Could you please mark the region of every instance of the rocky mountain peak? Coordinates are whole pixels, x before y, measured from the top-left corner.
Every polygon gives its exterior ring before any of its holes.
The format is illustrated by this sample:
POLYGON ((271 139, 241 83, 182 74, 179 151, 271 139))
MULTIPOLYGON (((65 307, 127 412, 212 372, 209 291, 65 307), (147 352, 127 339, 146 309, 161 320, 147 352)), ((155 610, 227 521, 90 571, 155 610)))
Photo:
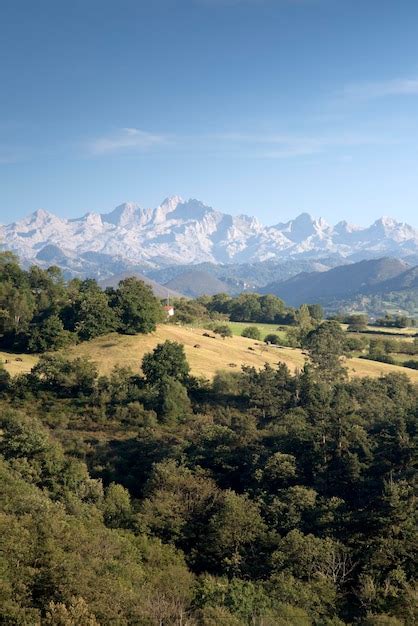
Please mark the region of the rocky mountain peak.
POLYGON ((92 264, 100 265, 105 258, 107 265, 115 264, 120 272, 125 266, 160 267, 179 264, 212 263, 252 263, 268 259, 275 261, 297 258, 321 259, 326 255, 336 255, 346 259, 388 254, 402 258, 418 254, 418 230, 385 216, 367 228, 356 227, 343 221, 332 228, 323 218, 315 219, 308 213, 302 213, 294 219, 268 227, 252 216, 224 214, 196 199, 183 200, 179 195, 166 198, 156 209, 146 208, 135 202, 123 203, 107 214, 89 213, 78 219, 65 219, 41 209, 16 223, 0 227, 0 246, 15 251, 25 263, 37 262, 46 264, 52 253, 68 260, 68 267, 76 266, 78 271, 89 272, 92 264))

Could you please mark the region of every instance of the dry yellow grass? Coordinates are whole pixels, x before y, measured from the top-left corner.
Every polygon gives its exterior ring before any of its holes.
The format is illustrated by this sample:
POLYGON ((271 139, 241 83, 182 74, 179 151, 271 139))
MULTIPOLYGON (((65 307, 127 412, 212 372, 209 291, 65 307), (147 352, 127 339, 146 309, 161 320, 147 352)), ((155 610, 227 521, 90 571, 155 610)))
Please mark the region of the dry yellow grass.
POLYGON ((363 377, 367 376, 375 378, 392 373, 397 373, 406 374, 413 383, 418 383, 418 370, 414 370, 396 365, 387 364, 360 358, 352 358, 347 361, 347 365, 350 377, 363 377))
MULTIPOLYGON (((96 363, 101 374, 108 374, 115 365, 130 367, 135 371, 139 371, 141 361, 144 354, 154 349, 157 344, 167 340, 176 341, 183 344, 193 374, 210 378, 219 370, 238 371, 243 364, 261 368, 266 363, 273 365, 283 362, 293 371, 302 367, 305 361, 305 357, 300 349, 267 347, 263 343, 237 336, 223 339, 218 336, 212 338, 203 336, 204 330, 195 328, 161 325, 156 332, 148 335, 137 335, 131 336, 111 334, 66 349, 65 354, 72 359, 78 356, 87 357, 96 363)), ((418 371, 401 367, 357 358, 346 361, 350 376, 367 376, 376 377, 393 372, 403 373, 408 375, 412 381, 418 383, 418 371)), ((28 371, 36 362, 36 355, 9 355, 0 352, 0 359, 10 361, 5 366, 12 375, 28 371), (14 361, 16 357, 23 358, 21 362, 14 361)))
POLYGON ((35 365, 37 361, 37 357, 34 355, 9 353, 0 351, 0 362, 2 362, 7 371, 13 376, 20 374, 29 372, 34 365, 35 365))
MULTIPOLYGON (((377 326, 373 326, 367 325, 365 328, 366 331, 370 331, 370 334, 384 334, 392 336, 397 335, 404 337, 413 337, 418 334, 418 328, 414 327, 398 328, 393 327, 377 326)), ((349 325, 342 323, 341 326, 345 331, 348 329, 349 325)))
POLYGON ((406 336, 410 336, 414 337, 418 333, 418 329, 413 327, 401 328, 396 328, 377 326, 367 326, 368 330, 371 330, 378 333, 389 333, 406 336))
MULTIPOLYGON (((108 374, 115 364, 131 367, 134 371, 138 371, 143 355, 153 349, 157 344, 167 340, 176 341, 183 344, 193 374, 210 378, 219 370, 237 371, 243 364, 261 368, 266 363, 273 365, 283 362, 293 371, 302 368, 306 358, 300 349, 292 348, 282 348, 268 347, 260 342, 237 336, 224 339, 219 337, 213 338, 203 336, 204 330, 195 328, 161 325, 156 332, 149 335, 124 336, 113 334, 76 346, 68 351, 70 356, 86 356, 96 362, 101 373, 108 374), (232 362, 236 367, 231 367, 232 362)), ((387 364, 356 358, 346 361, 350 376, 367 376, 376 377, 393 372, 407 374, 413 381, 418 383, 418 371, 387 364)))
POLYGON ((214 338, 202 336, 207 330, 166 325, 161 325, 155 333, 147 335, 124 336, 112 334, 99 338, 87 343, 80 344, 66 351, 69 356, 85 356, 96 362, 100 372, 105 374, 109 373, 115 364, 131 367, 134 371, 138 371, 144 354, 154 349, 157 344, 169 340, 176 341, 183 344, 193 375, 211 377, 220 369, 237 370, 243 365, 252 365, 258 368, 262 367, 265 363, 276 364, 281 360, 286 362, 290 367, 294 368, 296 364, 303 365, 303 357, 298 350, 286 349, 282 351, 247 338, 237 337, 223 339, 218 336, 214 338))

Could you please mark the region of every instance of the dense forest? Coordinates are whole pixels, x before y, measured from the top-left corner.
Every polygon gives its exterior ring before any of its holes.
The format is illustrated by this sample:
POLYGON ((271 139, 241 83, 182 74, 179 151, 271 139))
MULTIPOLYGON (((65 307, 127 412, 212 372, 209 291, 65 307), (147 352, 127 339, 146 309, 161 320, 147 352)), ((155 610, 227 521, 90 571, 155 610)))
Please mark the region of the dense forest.
POLYGON ((41 352, 60 349, 73 342, 88 340, 113 331, 129 334, 152 332, 159 321, 163 321, 163 313, 160 301, 154 296, 150 287, 135 278, 128 278, 120 282, 117 289, 109 288, 103 291, 93 279, 75 279, 65 282, 60 269, 54 266, 44 270, 32 265, 26 272, 19 265, 18 260, 11 252, 2 252, 0 256, 0 348, 34 352, 41 352))
MULTIPOLYGON (((304 306, 292 311, 277 299, 251 294, 232 298, 224 296, 181 302, 178 315, 207 316, 221 325, 224 317, 282 320, 294 315, 294 339, 302 341, 310 363, 293 375, 283 364, 218 373, 211 381, 192 376, 182 345, 168 340, 144 356, 136 371, 116 367, 109 376, 99 375, 97 365, 84 358, 67 359, 63 352, 42 354, 30 373, 11 377, 0 365, 0 513, 1 623, 11 625, 268 626, 412 626, 416 620, 416 435, 418 391, 403 375, 393 374, 377 379, 348 379, 343 357, 352 342, 336 320, 323 321, 321 308, 304 306)), ((127 279, 116 289, 101 291, 94 281, 64 281, 56 269, 21 271, 15 259, 6 254, 1 257, 0 309, 2 345, 44 351, 52 337, 79 342, 114 329, 127 333, 150 332, 161 318, 161 304, 141 282, 127 279)), ((353 327, 365 320, 351 319, 353 327)))

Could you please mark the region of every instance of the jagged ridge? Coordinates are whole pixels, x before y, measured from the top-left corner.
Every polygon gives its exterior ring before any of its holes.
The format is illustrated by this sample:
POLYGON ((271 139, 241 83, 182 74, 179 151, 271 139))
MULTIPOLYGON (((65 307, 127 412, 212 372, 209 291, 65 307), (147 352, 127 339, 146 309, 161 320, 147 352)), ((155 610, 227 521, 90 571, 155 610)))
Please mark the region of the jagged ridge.
POLYGON ((336 254, 346 259, 353 255, 377 256, 388 255, 404 258, 418 253, 418 231, 411 226, 388 218, 381 218, 369 227, 361 228, 342 222, 333 227, 322 219, 315 219, 305 212, 289 222, 279 222, 272 226, 264 226, 256 218, 244 215, 233 216, 219 212, 197 200, 184 201, 179 196, 172 196, 155 209, 143 208, 135 203, 122 204, 109 213, 89 213, 78 219, 65 219, 43 210, 39 210, 23 219, 0 228, 1 248, 14 250, 25 264, 34 262, 43 265, 57 263, 69 272, 104 276, 133 267, 140 269, 156 268, 179 264, 216 263, 250 263, 271 260, 285 260, 291 258, 320 258, 329 254, 336 254))

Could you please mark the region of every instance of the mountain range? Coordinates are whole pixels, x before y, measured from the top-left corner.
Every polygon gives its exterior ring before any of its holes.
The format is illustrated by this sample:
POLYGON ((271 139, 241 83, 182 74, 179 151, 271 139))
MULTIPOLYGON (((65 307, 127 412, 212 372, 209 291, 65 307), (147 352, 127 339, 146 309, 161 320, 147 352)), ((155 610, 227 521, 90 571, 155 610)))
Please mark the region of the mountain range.
POLYGON ((37 263, 42 266, 57 264, 69 275, 93 276, 100 279, 134 269, 146 272, 179 265, 209 264, 250 264, 266 262, 282 263, 291 260, 316 260, 331 256, 343 263, 388 255, 407 260, 418 257, 418 229, 390 218, 381 218, 368 227, 362 228, 343 221, 333 226, 321 218, 316 219, 304 212, 292 220, 269 226, 261 224, 257 218, 244 215, 233 216, 216 210, 195 199, 185 201, 176 195, 165 200, 156 209, 144 208, 135 203, 122 204, 109 213, 89 213, 77 219, 65 219, 41 209, 20 220, 0 227, 0 248, 16 251, 23 264, 37 263))

